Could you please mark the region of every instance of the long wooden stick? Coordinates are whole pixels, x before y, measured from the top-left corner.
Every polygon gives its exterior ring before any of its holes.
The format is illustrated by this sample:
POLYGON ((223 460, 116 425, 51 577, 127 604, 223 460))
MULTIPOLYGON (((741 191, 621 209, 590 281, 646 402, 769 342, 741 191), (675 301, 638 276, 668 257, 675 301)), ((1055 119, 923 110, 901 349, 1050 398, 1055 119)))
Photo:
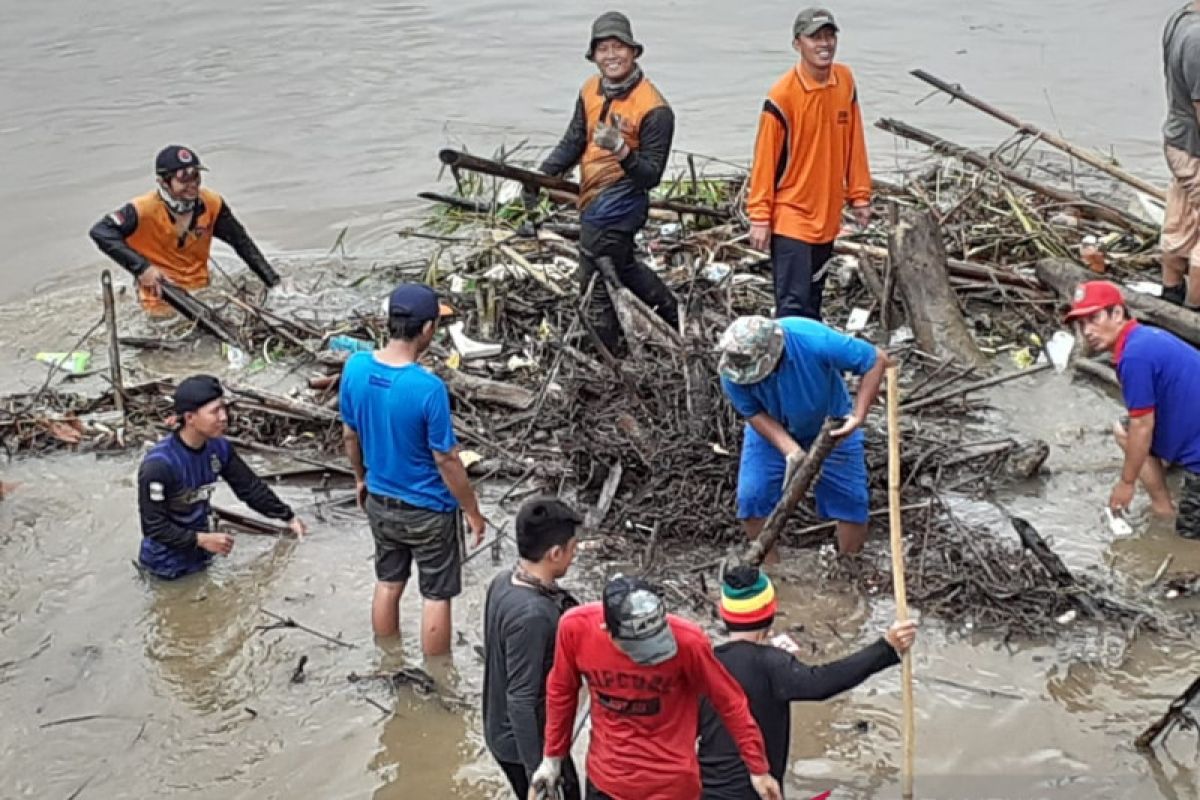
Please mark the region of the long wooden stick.
MULTIPOLYGON (((888 473, 891 547, 894 590, 897 622, 905 622, 908 618, 904 556, 902 540, 902 516, 900 498, 901 481, 900 465, 899 391, 896 366, 887 369, 888 473)), ((903 739, 902 796, 905 800, 913 799, 913 773, 915 746, 915 723, 913 689, 913 675, 911 651, 906 651, 902 658, 903 739)))
POLYGON ((875 126, 885 131, 928 147, 939 153, 952 156, 983 170, 991 170, 1009 182, 1061 204, 1074 206, 1085 216, 1107 222, 1126 230, 1130 230, 1146 235, 1155 235, 1159 232, 1157 227, 1106 202, 1080 194, 1038 182, 988 156, 895 119, 887 118, 876 121, 875 126))
POLYGON ((123 421, 126 417, 123 377, 120 359, 120 344, 117 326, 114 295, 110 270, 105 269, 102 273, 101 278, 104 309, 104 315, 108 336, 109 362, 115 409, 121 414, 123 421))
MULTIPOLYGON (((575 199, 580 191, 579 185, 573 181, 480 157, 452 149, 442 149, 438 155, 442 163, 453 168, 458 168, 495 176, 546 189, 556 199, 575 199)), ((732 215, 728 210, 695 205, 668 199, 651 198, 650 207, 686 214, 701 215, 724 220, 732 215)))
POLYGON ((1076 146, 1059 136, 1039 128, 995 107, 967 92, 959 84, 950 84, 921 69, 913 69, 910 74, 943 92, 1025 133, 1035 136, 1050 145, 1161 201, 1165 201, 1166 193, 1161 189, 1087 150, 1076 146))

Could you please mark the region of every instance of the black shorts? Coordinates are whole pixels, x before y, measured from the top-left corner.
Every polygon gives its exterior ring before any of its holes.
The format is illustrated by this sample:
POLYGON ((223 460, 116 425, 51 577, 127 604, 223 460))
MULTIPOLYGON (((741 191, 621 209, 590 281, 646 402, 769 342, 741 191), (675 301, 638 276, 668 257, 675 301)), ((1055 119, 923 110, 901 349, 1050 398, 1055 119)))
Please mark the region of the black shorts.
POLYGON ((1200 539, 1200 475, 1186 472, 1183 478, 1175 526, 1176 533, 1184 538, 1193 539, 1200 539))
POLYGON ((431 600, 447 600, 461 594, 462 549, 462 531, 459 511, 437 512, 411 505, 401 500, 369 493, 366 508, 375 544, 375 568, 378 582, 402 583, 410 578, 414 557, 418 566, 419 589, 422 597, 431 600))

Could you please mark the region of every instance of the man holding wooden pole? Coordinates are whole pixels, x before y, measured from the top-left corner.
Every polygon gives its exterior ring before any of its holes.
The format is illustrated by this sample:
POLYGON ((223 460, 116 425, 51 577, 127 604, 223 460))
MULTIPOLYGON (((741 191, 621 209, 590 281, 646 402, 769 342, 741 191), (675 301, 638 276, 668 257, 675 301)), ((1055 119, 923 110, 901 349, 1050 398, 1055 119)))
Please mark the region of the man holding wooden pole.
POLYGON ((586 58, 594 63, 600 73, 586 80, 576 102, 573 116, 564 136, 540 167, 542 173, 558 177, 579 163, 581 224, 579 273, 581 294, 595 277, 588 312, 599 340, 611 353, 616 351, 621 331, 605 279, 597 273, 600 261, 607 260, 616 279, 663 319, 673 329, 678 329, 677 301, 662 279, 635 258, 635 236, 648 219, 649 191, 658 185, 668 162, 674 130, 674 113, 658 89, 645 77, 637 61, 645 49, 634 38, 629 20, 620 12, 608 12, 595 19, 586 58))
POLYGON ((771 253, 777 317, 802 316, 820 320, 824 278, 818 277, 829 258, 842 223, 842 213, 847 201, 859 226, 868 225, 871 215, 871 179, 855 80, 849 67, 834 63, 839 30, 831 12, 820 8, 808 8, 798 14, 793 27, 793 46, 801 58, 771 87, 761 112, 751 171, 747 209, 751 224, 748 243, 757 250, 771 253))
POLYGON ((774 320, 753 316, 736 319, 721 336, 719 368, 723 390, 746 421, 738 479, 738 515, 750 540, 755 540, 777 502, 793 470, 799 465, 827 417, 847 418, 832 434, 841 440, 824 462, 815 487, 816 509, 820 518, 837 520, 837 540, 840 553, 859 552, 867 535, 869 491, 862 431, 858 429, 879 393, 885 369, 894 363, 883 349, 842 334, 812 319, 796 318, 774 320), (847 372, 862 376, 857 396, 852 402, 841 373, 847 372))
POLYGON ((268 288, 276 286, 280 278, 222 197, 213 190, 201 187, 203 166, 198 155, 188 147, 170 145, 159 152, 155 162, 157 188, 134 199, 96 222, 89 234, 99 249, 132 274, 137 279, 139 299, 145 312, 155 316, 171 315, 173 309, 163 300, 161 287, 164 282, 186 289, 204 288, 209 284, 209 254, 214 236, 230 244, 240 257, 268 288))
POLYGON ((1163 299, 1195 309, 1200 308, 1200 2, 1189 2, 1168 18, 1163 35, 1163 56, 1168 112, 1163 128, 1165 155, 1172 178, 1167 195, 1165 218, 1161 233, 1163 299))

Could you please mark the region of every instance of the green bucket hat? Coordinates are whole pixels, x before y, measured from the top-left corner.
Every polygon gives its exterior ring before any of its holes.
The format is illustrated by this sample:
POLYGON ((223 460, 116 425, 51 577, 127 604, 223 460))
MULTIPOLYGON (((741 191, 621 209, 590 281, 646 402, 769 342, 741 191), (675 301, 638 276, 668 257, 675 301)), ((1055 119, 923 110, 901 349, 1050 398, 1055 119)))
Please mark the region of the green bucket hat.
POLYGON ((831 12, 824 8, 810 7, 799 12, 793 26, 793 37, 797 38, 801 36, 811 36, 815 34, 821 29, 828 26, 833 28, 835 32, 840 30, 831 12))
POLYGON ((590 41, 585 57, 589 61, 593 60, 594 50, 598 41, 610 38, 614 38, 635 49, 636 53, 635 57, 640 57, 644 51, 644 47, 633 38, 630 20, 623 14, 614 10, 600 15, 593 23, 590 41))
POLYGON ((760 316, 746 316, 735 319, 721 336, 718 347, 720 354, 718 370, 721 376, 736 384, 754 384, 764 379, 776 368, 784 349, 784 332, 776 321, 760 316))

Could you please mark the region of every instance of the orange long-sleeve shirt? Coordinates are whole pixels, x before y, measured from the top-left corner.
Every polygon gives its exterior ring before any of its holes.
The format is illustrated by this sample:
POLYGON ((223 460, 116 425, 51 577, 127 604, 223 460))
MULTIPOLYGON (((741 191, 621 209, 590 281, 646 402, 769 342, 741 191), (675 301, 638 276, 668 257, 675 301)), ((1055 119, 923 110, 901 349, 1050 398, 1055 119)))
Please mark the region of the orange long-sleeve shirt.
POLYGON ((819 84, 797 64, 778 80, 770 90, 761 113, 750 179, 748 214, 752 222, 770 222, 773 233, 815 244, 834 241, 840 228, 842 210, 847 201, 855 205, 870 202, 871 182, 863 126, 853 74, 847 66, 834 63, 827 83, 819 84))

